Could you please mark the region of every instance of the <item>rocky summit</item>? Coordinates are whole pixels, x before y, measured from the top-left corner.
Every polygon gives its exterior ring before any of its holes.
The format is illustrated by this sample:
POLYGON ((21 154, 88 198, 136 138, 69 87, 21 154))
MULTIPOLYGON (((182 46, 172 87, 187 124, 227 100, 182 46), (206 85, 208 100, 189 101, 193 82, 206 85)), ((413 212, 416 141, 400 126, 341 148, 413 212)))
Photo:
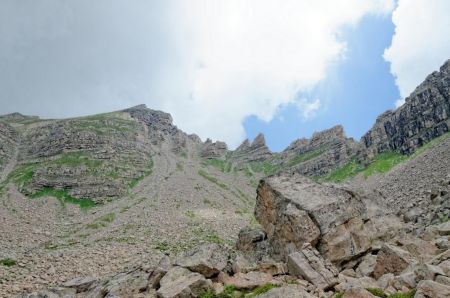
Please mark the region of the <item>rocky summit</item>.
POLYGON ((373 127, 358 141, 348 138, 340 125, 313 134, 312 138, 295 140, 282 152, 270 152, 263 133, 232 150, 222 141, 208 139, 204 142, 195 134, 188 135, 174 125, 171 115, 142 105, 108 113, 68 119, 45 119, 16 113, 0 116, 0 297, 74 297, 157 297, 161 298, 304 297, 394 297, 437 298, 450 296, 450 59, 436 72, 429 75, 406 100, 404 105, 377 118, 373 127))

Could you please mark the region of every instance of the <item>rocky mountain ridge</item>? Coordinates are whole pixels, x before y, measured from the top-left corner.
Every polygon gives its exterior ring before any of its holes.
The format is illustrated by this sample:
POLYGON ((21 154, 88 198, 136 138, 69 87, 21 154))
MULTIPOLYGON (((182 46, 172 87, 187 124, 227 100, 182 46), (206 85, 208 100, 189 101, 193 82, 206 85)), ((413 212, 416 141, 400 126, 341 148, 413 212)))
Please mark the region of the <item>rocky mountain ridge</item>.
MULTIPOLYGON (((310 140, 304 139, 295 141, 281 153, 272 153, 266 145, 264 135, 260 134, 251 143, 246 139, 235 151, 230 151, 224 142, 201 141, 196 135, 188 135, 174 126, 170 114, 149 109, 142 105, 116 112, 64 120, 47 120, 15 114, 0 117, 2 127, 0 137, 5 140, 1 154, 0 167, 4 167, 13 156, 14 143, 17 144, 19 172, 28 167, 28 177, 18 177, 13 173, 9 176, 19 181, 19 188, 26 194, 31 194, 47 188, 67 189, 74 198, 86 198, 101 201, 123 195, 134 180, 139 180, 150 172, 151 157, 163 143, 167 143, 175 154, 185 154, 188 150, 206 160, 217 159, 219 163, 231 163, 230 168, 235 168, 246 172, 267 175, 294 169, 301 174, 311 177, 324 177, 333 171, 343 167, 354 159, 363 165, 369 164, 376 155, 385 152, 398 152, 411 155, 417 147, 449 131, 450 97, 450 64, 448 60, 439 71, 432 74, 407 98, 406 103, 395 111, 388 111, 378 118, 373 128, 364 135, 359 143, 345 136, 343 127, 339 125, 324 131, 315 133, 310 140), (89 163, 98 163, 105 167, 100 171, 108 175, 100 175, 90 170, 89 163), (79 158, 80 167, 65 165, 61 160, 79 158), (45 164, 39 170, 39 178, 31 173, 33 166, 39 163, 45 164)), ((10 174, 2 170, 4 177, 10 174)))
POLYGON ((61 120, 47 120, 15 114, 0 117, 0 154, 2 171, 0 221, 0 296, 39 297, 171 297, 229 298, 234 297, 388 297, 448 297, 450 293, 449 243, 450 193, 450 139, 448 135, 448 103, 449 61, 438 72, 434 73, 412 94, 403 107, 383 115, 359 144, 346 136, 341 125, 315 134, 312 138, 297 140, 281 153, 269 152, 262 134, 231 152, 223 142, 201 141, 198 136, 186 134, 174 125, 169 114, 139 106, 111 113, 61 120), (326 183, 323 178, 337 170, 369 167, 386 152, 402 162, 392 169, 391 159, 387 160, 390 171, 384 174, 357 177, 340 184, 326 183))

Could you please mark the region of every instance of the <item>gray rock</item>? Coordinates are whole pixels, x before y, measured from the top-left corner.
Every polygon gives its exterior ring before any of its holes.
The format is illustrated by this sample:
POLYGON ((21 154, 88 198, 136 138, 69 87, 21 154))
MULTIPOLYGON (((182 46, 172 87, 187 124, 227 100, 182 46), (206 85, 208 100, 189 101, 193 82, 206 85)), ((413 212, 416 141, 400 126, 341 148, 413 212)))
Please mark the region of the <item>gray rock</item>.
POLYGON ((157 297, 162 298, 184 298, 197 297, 211 288, 211 280, 206 280, 204 276, 198 273, 191 272, 187 269, 180 267, 174 267, 168 271, 166 275, 162 278, 160 282, 161 286, 157 293, 157 297))
POLYGON ((416 262, 412 256, 406 251, 398 247, 388 244, 384 244, 381 249, 377 256, 376 264, 374 270, 373 274, 376 279, 387 273, 392 273, 395 275, 402 273, 407 267, 412 265, 416 262))
POLYGON ((175 265, 187 268, 192 271, 200 273, 206 277, 211 277, 216 275, 226 267, 229 257, 228 251, 219 245, 214 243, 212 244, 206 244, 200 245, 187 252, 183 254, 175 260, 175 265))
POLYGON ((450 59, 441 67, 439 72, 434 72, 428 76, 424 82, 418 86, 410 96, 406 98, 406 103, 395 111, 388 111, 381 115, 377 120, 373 128, 363 136, 362 141, 366 151, 369 156, 382 152, 399 150, 403 153, 410 154, 420 146, 434 138, 439 136, 449 131, 450 122, 449 118, 450 114, 450 84, 448 78, 450 74, 450 59))
POLYGON ((310 282, 321 289, 327 289, 332 287, 337 284, 338 281, 336 277, 338 273, 337 269, 327 260, 322 258, 318 251, 313 248, 309 244, 305 244, 301 251, 292 253, 288 256, 287 263, 288 269, 290 274, 296 276, 301 277, 310 282))
POLYGON ((446 298, 450 297, 450 286, 445 285, 440 283, 429 280, 422 280, 417 286, 417 290, 415 295, 414 298, 446 298))
POLYGON ((271 289, 271 290, 263 294, 258 296, 258 298, 278 298, 282 297, 297 298, 313 298, 314 296, 308 293, 305 289, 300 286, 294 285, 288 285, 290 286, 285 286, 278 288, 271 289))
POLYGON ((365 232, 363 220, 366 207, 359 196, 345 189, 318 184, 309 179, 297 174, 286 174, 263 179, 258 187, 255 211, 256 218, 266 232, 275 252, 284 257, 291 252, 302 249, 304 243, 319 244, 319 249, 328 259, 337 264, 355 257, 370 249, 370 235, 365 232))
POLYGON ((77 293, 85 292, 96 285, 98 281, 97 280, 97 279, 91 276, 86 276, 84 277, 78 277, 68 281, 62 284, 63 287, 76 289, 77 293))

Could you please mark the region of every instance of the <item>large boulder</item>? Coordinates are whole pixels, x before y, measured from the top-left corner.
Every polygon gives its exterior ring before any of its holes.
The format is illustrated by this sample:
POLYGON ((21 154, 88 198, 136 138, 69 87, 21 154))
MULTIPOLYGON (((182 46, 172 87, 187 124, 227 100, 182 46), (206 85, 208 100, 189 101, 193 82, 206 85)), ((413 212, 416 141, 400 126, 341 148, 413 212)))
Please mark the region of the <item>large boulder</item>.
POLYGON ((420 282, 419 282, 416 293, 414 297, 415 298, 446 298, 450 297, 450 286, 449 286, 442 284, 429 280, 424 280, 420 282))
POLYGON ((208 280, 202 275, 198 273, 192 272, 187 269, 180 267, 174 267, 168 271, 166 275, 161 279, 160 283, 161 287, 157 292, 157 298, 184 298, 199 297, 203 293, 211 289, 212 284, 210 280, 208 280))
POLYGON ((378 278, 387 273, 393 273, 394 275, 398 275, 404 271, 407 267, 412 265, 416 262, 411 255, 406 251, 398 247, 388 244, 384 244, 378 254, 375 266, 373 273, 374 277, 378 279, 378 278))
POLYGON ((188 269, 194 272, 197 272, 208 278, 218 274, 221 271, 227 266, 229 255, 228 251, 219 245, 214 243, 212 244, 206 244, 200 245, 187 252, 183 254, 175 260, 175 265, 177 265, 188 269))
POLYGON ((305 244, 302 250, 293 253, 288 256, 287 265, 290 274, 296 276, 303 278, 317 287, 321 289, 327 289, 337 284, 338 281, 336 277, 338 273, 337 269, 332 265, 330 261, 323 259, 316 249, 312 248, 310 244, 305 244))
POLYGON ((339 187, 322 185, 300 175, 294 173, 266 178, 260 182, 257 191, 257 198, 255 212, 255 216, 266 232, 276 254, 284 258, 290 253, 301 249, 305 243, 310 243, 314 246, 318 245, 320 251, 336 265, 349 260, 367 251, 371 246, 370 236, 365 229, 364 223, 366 210, 365 204, 357 194, 339 187))

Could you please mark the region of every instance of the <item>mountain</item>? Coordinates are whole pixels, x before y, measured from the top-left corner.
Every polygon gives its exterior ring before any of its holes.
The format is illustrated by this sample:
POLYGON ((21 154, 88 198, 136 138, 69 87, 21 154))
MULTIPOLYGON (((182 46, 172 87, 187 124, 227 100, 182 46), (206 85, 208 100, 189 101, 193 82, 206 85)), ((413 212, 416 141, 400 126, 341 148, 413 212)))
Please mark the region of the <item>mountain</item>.
POLYGON ((446 297, 450 278, 449 257, 450 171, 450 59, 440 69, 427 77, 397 110, 383 113, 359 142, 347 137, 341 125, 313 134, 312 138, 295 140, 282 153, 271 152, 261 133, 252 141, 246 140, 235 150, 230 150, 225 142, 208 140, 204 142, 195 134, 189 135, 175 126, 170 114, 150 109, 143 105, 109 113, 68 119, 42 119, 17 113, 0 116, 0 233, 0 297, 9 297, 25 292, 41 291, 39 294, 24 294, 20 297, 217 297, 211 291, 229 285, 222 297, 235 297, 238 293, 266 297, 337 297, 374 297, 375 289, 390 294, 416 290, 416 297, 446 297))

